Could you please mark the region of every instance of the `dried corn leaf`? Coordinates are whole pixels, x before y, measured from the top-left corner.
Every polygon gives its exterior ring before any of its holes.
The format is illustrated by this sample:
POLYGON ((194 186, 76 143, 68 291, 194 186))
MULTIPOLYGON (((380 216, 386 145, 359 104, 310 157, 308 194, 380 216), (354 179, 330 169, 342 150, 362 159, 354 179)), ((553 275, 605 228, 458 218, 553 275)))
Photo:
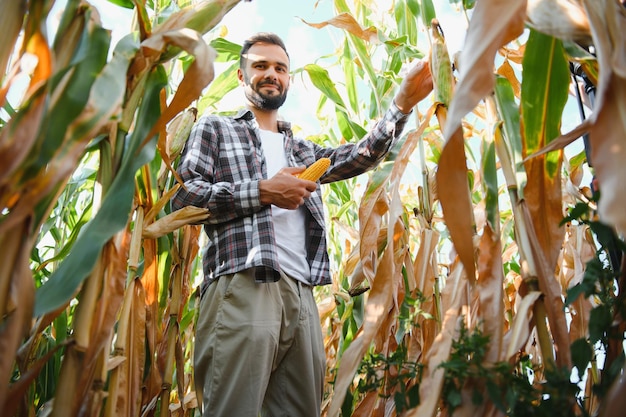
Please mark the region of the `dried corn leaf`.
POLYGON ((478 277, 476 292, 480 301, 479 312, 484 334, 490 336, 490 342, 488 351, 485 357, 486 361, 493 363, 498 361, 501 355, 503 331, 502 321, 504 312, 503 301, 503 267, 501 254, 502 250, 500 236, 496 235, 487 222, 479 242, 478 277))
POLYGON ((532 312, 532 308, 534 304, 541 295, 539 291, 531 292, 524 296, 518 306, 513 322, 509 331, 505 334, 503 348, 504 356, 499 359, 503 361, 507 361, 520 351, 526 344, 530 335, 530 318, 529 314, 532 312))
POLYGON ((590 129, 591 155, 601 195, 598 205, 598 213, 601 221, 615 226, 620 234, 626 233, 626 183, 624 179, 626 175, 626 127, 626 79, 613 74, 609 80, 609 85, 604 95, 604 107, 598 112, 595 122, 590 129))
POLYGON ((208 209, 191 206, 187 206, 161 218, 144 228, 143 235, 144 239, 156 239, 174 231, 185 225, 201 223, 209 218, 210 214, 208 209))
MULTIPOLYGON (((458 332, 458 327, 460 324, 460 309, 461 293, 457 291, 454 294, 454 299, 451 306, 445 313, 442 325, 442 329, 437 336, 429 352, 424 361, 425 366, 422 379, 420 384, 419 395, 421 401, 418 407, 408 411, 404 417, 434 417, 437 411, 443 385, 445 370, 438 366, 449 357, 453 341, 458 332)), ((451 279, 458 280, 460 279, 461 268, 457 268, 455 273, 456 277, 451 279)), ((450 291, 455 285, 451 285, 450 287, 446 287, 446 291, 450 291)))
POLYGON ((459 128, 448 140, 440 157, 437 175, 438 193, 447 227, 456 251, 467 273, 467 277, 471 282, 475 282, 475 251, 473 239, 474 229, 473 209, 470 198, 470 192, 468 188, 468 179, 465 149, 462 132, 459 128))
MULTIPOLYGON (((0 283, 3 297, 0 306, 2 318, 2 325, 0 329, 0 376, 6 381, 11 380, 14 369, 14 362, 18 348, 23 340, 27 336, 32 317, 34 297, 34 284, 29 266, 30 242, 24 237, 28 235, 25 231, 29 226, 28 222, 24 222, 13 230, 11 234, 0 235, 4 248, 1 265, 2 273, 0 277, 0 283)), ((0 410, 4 410, 10 402, 16 402, 15 398, 9 397, 9 384, 4 383, 0 385, 0 410)))
POLYGON ((591 45, 591 37, 589 21, 581 4, 581 1, 573 0, 527 0, 527 17, 529 26, 540 32, 565 40, 573 40, 585 45, 591 45))
MULTIPOLYGON (((145 143, 157 133, 165 130, 166 125, 178 114, 188 108, 190 104, 200 96, 203 90, 214 78, 214 68, 213 63, 217 53, 204 42, 203 38, 194 30, 184 28, 182 29, 154 34, 143 42, 141 46, 150 51, 165 51, 167 47, 173 45, 184 50, 194 57, 194 60, 187 70, 167 108, 165 108, 157 121, 146 136, 145 143)), ((162 144, 161 154, 169 161, 164 144, 162 144)))
POLYGON ((590 117, 592 124, 590 131, 592 158, 601 193, 598 209, 601 220, 613 225, 622 233, 626 233, 626 184, 623 180, 626 176, 626 166, 623 162, 626 158, 626 105, 626 50, 624 46, 626 42, 626 13, 620 3, 614 0, 582 0, 591 24, 594 46, 597 52, 600 74, 594 111, 590 117))
POLYGON ((497 69, 497 73, 507 79, 511 85, 515 96, 519 98, 520 97, 521 87, 520 81, 518 79, 513 68, 510 63, 508 59, 504 60, 503 64, 497 69))
POLYGON ((366 29, 363 29, 353 16, 348 13, 342 13, 326 21, 319 23, 311 23, 301 19, 304 23, 312 27, 319 29, 323 28, 329 25, 345 30, 355 36, 367 42, 375 43, 379 43, 378 36, 378 30, 374 27, 370 27, 366 29))
POLYGON ((373 285, 368 295, 368 299, 365 308, 365 315, 362 328, 362 333, 356 337, 344 352, 338 371, 334 389, 334 395, 329 408, 328 417, 339 417, 340 410, 348 388, 352 383, 354 374, 371 342, 378 332, 380 326, 389 311, 393 295, 393 282, 395 278, 395 267, 393 263, 393 245, 389 245, 380 259, 373 285))

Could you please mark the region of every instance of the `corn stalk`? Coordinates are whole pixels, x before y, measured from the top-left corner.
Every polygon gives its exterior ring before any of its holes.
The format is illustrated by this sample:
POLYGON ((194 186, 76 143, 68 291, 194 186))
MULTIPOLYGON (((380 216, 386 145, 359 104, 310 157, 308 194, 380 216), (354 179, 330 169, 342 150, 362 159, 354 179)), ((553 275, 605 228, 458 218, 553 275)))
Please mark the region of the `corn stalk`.
POLYGON ((3 3, 0 12, 10 35, 2 46, 0 57, 4 73, 0 98, 9 115, 3 118, 0 134, 3 164, 0 175, 1 239, 15 250, 5 253, 7 270, 1 275, 3 361, 2 378, 12 384, 2 384, 0 406, 4 414, 31 413, 48 408, 51 415, 99 415, 117 410, 125 415, 138 415, 157 405, 141 395, 144 385, 144 363, 153 364, 151 378, 159 373, 155 357, 148 361, 144 357, 146 338, 158 339, 159 333, 147 333, 141 322, 159 319, 148 314, 145 285, 136 276, 142 253, 142 214, 133 215, 134 178, 139 168, 155 159, 156 151, 166 167, 173 163, 156 137, 165 135, 165 125, 190 105, 213 78, 213 52, 200 36, 214 27, 239 0, 196 2, 174 13, 158 25, 153 25, 144 3, 126 4, 135 8, 139 40, 130 35, 122 39, 109 57, 110 34, 102 28, 97 11, 87 2, 68 0, 53 41, 48 44, 46 22, 54 1, 3 3), (82 219, 70 239, 63 241, 51 261, 41 262, 36 294, 27 258, 45 230, 50 230, 48 216, 56 211, 55 202, 74 181, 73 171, 83 163, 96 159, 98 168, 89 210, 93 217, 82 219), (55 336, 64 347, 61 364, 51 392, 34 389, 21 401, 9 400, 10 395, 36 381, 43 365, 29 368, 37 359, 39 341, 51 330, 63 331, 55 336), (192 58, 172 97, 168 98, 168 67, 181 53, 192 58), (21 77, 29 81, 22 98, 15 98, 16 82, 21 77), (8 239, 17 233, 21 241, 8 244, 8 239), (71 343, 62 342, 70 325, 71 343), (110 385, 112 395, 103 395, 104 385, 110 385), (111 342, 115 337, 116 349, 111 357, 111 342), (34 57, 34 65, 25 65, 29 57, 34 57), (29 322, 33 315, 37 320, 31 329, 29 322), (130 230, 136 236, 130 245, 130 230), (129 255, 128 280, 125 270, 129 255), (126 342, 133 343, 129 349, 123 347, 126 342))

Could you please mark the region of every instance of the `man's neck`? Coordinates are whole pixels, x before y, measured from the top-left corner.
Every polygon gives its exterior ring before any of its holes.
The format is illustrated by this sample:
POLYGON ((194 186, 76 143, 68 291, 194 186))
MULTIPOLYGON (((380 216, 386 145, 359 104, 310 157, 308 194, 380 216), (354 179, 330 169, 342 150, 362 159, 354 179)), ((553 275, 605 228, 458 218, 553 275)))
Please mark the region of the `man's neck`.
POLYGON ((278 132, 277 120, 278 114, 277 110, 263 110, 256 108, 253 106, 248 106, 250 110, 254 113, 255 117, 260 129, 274 132, 278 132))

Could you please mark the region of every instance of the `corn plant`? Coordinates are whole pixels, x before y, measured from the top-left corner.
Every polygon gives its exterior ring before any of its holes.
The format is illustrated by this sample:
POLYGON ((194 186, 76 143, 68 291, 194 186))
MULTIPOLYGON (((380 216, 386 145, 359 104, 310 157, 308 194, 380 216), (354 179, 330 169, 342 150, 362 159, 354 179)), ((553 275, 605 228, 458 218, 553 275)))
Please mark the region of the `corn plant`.
MULTIPOLYGON (((334 284, 316 291, 327 351, 328 367, 324 416, 395 415, 617 415, 624 397, 624 276, 620 263, 625 229, 622 151, 626 136, 624 44, 625 11, 619 0, 533 1, 501 0, 449 1, 467 20, 465 43, 458 57, 448 54, 444 21, 430 0, 395 0, 381 10, 377 2, 333 0, 336 16, 326 22, 302 22, 325 31, 328 26, 343 30, 338 49, 325 57, 342 69, 342 79, 332 79, 321 60, 293 70, 320 90, 318 110, 324 131, 309 138, 329 145, 358 140, 389 105, 405 65, 426 56, 435 80, 432 105, 415 108, 412 124, 384 163, 368 176, 324 186, 334 284), (574 68, 581 68, 596 92, 592 115, 568 133, 560 130, 574 68), (564 147, 587 132, 591 148, 567 158, 564 147), (594 190, 581 182, 586 170, 595 176, 594 190)), ((85 2, 69 0, 53 40, 47 40, 46 22, 54 0, 3 2, 0 9, 7 40, 0 49, 2 116, 0 120, 0 238, 4 249, 0 263, 1 365, 0 405, 3 415, 192 415, 196 406, 191 365, 196 308, 201 222, 211 213, 192 207, 170 214, 167 201, 179 184, 174 171, 177 155, 196 114, 212 108, 235 84, 238 46, 211 33, 213 52, 203 38, 239 1, 111 1, 134 10, 134 27, 114 48, 93 7, 85 2), (212 60, 232 61, 230 68, 213 80, 212 60), (27 84, 18 100, 13 96, 24 78, 27 84)))
MULTIPOLYGON (((624 7, 620 2, 477 2, 455 2, 469 18, 465 44, 459 56, 449 57, 443 31, 430 1, 394 2, 391 10, 375 14, 369 2, 334 2, 339 16, 315 27, 332 25, 346 29, 346 41, 338 55, 359 67, 345 85, 354 86, 358 77, 372 89, 369 114, 380 114, 390 96, 386 81, 392 82, 399 61, 416 56, 418 33, 428 35, 431 69, 435 80, 434 105, 417 116, 419 128, 409 133, 390 161, 371 176, 358 207, 358 229, 333 249, 350 251, 338 256, 335 294, 338 319, 326 318, 328 352, 333 365, 326 415, 380 415, 397 412, 406 415, 525 415, 531 408, 547 415, 557 410, 565 415, 611 415, 612 398, 625 389, 618 381, 624 362, 624 336, 621 264, 606 265, 606 243, 596 254, 596 231, 586 223, 565 215, 579 201, 591 208, 612 233, 613 251, 621 252, 624 212, 613 205, 624 195, 615 182, 625 130, 621 113, 623 78, 624 7), (571 79, 570 64, 581 65, 598 89, 593 115, 570 132, 560 133, 571 79), (590 134, 592 167, 600 192, 595 194, 579 181, 587 156, 582 152, 567 161, 563 148, 586 132, 590 134), (401 178, 412 155, 420 160, 423 177, 411 196, 401 193, 401 178), (387 58, 379 69, 363 59, 378 54, 383 47, 387 58), (610 269, 603 273, 584 272, 587 263, 610 269), (604 289, 603 305, 596 308, 598 279, 604 289), (612 352, 599 367, 596 349, 612 352), (584 388, 569 382, 574 366, 584 388), (453 249, 449 256, 442 250, 448 241, 453 249), (394 12, 395 21, 379 19, 394 12), (599 114, 616 112, 610 121, 599 114)), ((362 103, 348 90, 346 100, 326 82, 316 84, 336 108, 341 135, 348 139, 365 129, 341 121, 349 103, 362 103)), ((330 216, 337 221, 347 217, 348 203, 339 187, 332 188, 341 204, 330 216)), ((357 223, 351 218, 344 228, 357 223)))
POLYGON ((188 270, 196 262, 198 226, 184 226, 203 218, 204 212, 185 211, 164 219, 169 193, 156 185, 171 180, 173 156, 165 126, 194 102, 213 78, 214 52, 202 38, 238 1, 210 1, 178 7, 174 1, 155 2, 153 11, 143 2, 119 1, 115 3, 136 10, 136 30, 128 33, 111 51, 111 34, 101 26, 98 11, 86 2, 70 0, 66 5, 53 40, 48 41, 46 23, 54 1, 26 2, 2 2, 0 13, 10 35, 3 44, 0 64, 3 70, 1 97, 4 113, 0 138, 2 159, 0 240, 12 249, 3 254, 1 279, 2 338, 2 384, 0 399, 3 415, 139 415, 147 412, 168 415, 174 409, 181 416, 193 408, 185 364, 189 356, 189 338, 194 306, 188 270), (22 97, 10 99, 20 79, 28 81, 22 97), (183 76, 172 85, 169 73, 184 63, 183 76))

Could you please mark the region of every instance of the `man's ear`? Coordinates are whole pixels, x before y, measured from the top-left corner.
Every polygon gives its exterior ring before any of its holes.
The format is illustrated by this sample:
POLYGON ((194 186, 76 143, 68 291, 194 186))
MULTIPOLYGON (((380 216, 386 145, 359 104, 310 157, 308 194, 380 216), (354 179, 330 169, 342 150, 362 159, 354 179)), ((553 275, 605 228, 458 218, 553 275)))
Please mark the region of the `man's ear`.
POLYGON ((237 76, 240 85, 244 85, 244 77, 243 72, 240 67, 239 69, 238 67, 237 72, 237 76))

